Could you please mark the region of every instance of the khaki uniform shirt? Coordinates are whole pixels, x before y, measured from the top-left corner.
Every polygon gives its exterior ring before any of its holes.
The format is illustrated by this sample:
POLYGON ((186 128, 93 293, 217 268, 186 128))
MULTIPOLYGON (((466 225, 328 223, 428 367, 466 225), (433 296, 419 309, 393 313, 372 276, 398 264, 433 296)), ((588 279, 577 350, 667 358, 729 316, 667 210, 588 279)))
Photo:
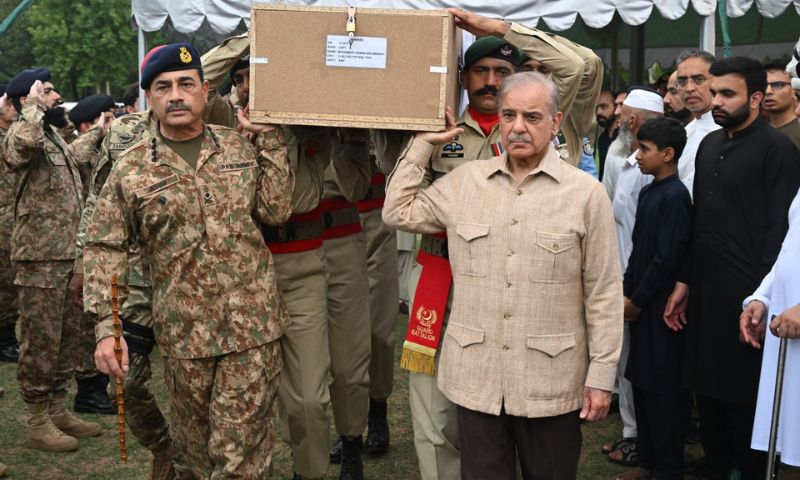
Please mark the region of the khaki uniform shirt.
POLYGON ((622 293, 613 218, 607 192, 592 176, 562 162, 552 145, 538 167, 518 185, 506 166, 506 155, 462 166, 421 190, 433 146, 415 138, 403 155, 389 180, 383 218, 390 227, 422 233, 447 231, 454 286, 452 308, 443 341, 438 374, 438 386, 448 399, 466 408, 498 416, 503 406, 509 415, 528 417, 555 416, 580 408, 584 385, 610 391, 614 383, 622 338, 622 293))
POLYGON ((464 128, 464 133, 455 137, 451 143, 439 146, 434 149, 428 169, 429 171, 428 180, 432 181, 439 178, 462 164, 473 160, 491 158, 494 154, 492 145, 501 143, 499 124, 495 125, 487 137, 476 122, 466 109, 457 120, 457 127, 464 128))
POLYGON ((15 219, 11 250, 11 261, 73 261, 76 253, 76 235, 83 205, 82 186, 73 146, 67 145, 58 133, 44 122, 45 108, 41 100, 28 98, 24 103, 20 118, 11 125, 5 139, 5 162, 19 175, 15 200, 15 219))
POLYGON ((562 37, 513 23, 508 31, 504 39, 547 67, 550 71, 559 91, 559 111, 563 112, 565 117, 561 125, 561 130, 566 140, 568 156, 562 159, 575 166, 580 162, 583 145, 583 137, 587 136, 595 116, 595 110, 602 86, 603 72, 602 62, 592 50, 574 43, 562 37))
MULTIPOLYGON (((153 314, 156 339, 165 355, 178 358, 202 358, 243 351, 275 340, 281 336, 289 318, 278 292, 272 257, 264 242, 256 222, 275 225, 285 222, 290 214, 290 203, 294 179, 288 163, 281 129, 258 136, 257 149, 233 129, 211 125, 205 127, 203 143, 195 170, 159 140, 156 122, 151 122, 149 139, 143 140, 120 156, 99 196, 95 212, 88 226, 84 256, 86 308, 103 318, 97 328, 98 339, 112 331, 110 289, 112 275, 117 274, 121 280, 127 279, 129 245, 137 241, 150 266, 153 286, 153 314)), ((124 302, 128 287, 123 283, 120 287, 120 302, 124 302)))
POLYGON ((209 83, 208 103, 204 112, 204 119, 207 123, 234 127, 238 121, 233 106, 222 97, 226 92, 219 92, 219 89, 229 75, 231 70, 241 57, 249 52, 250 42, 247 33, 228 38, 201 57, 201 62, 203 69, 204 77, 209 83))
POLYGON ((349 202, 355 202, 363 199, 369 190, 371 174, 368 131, 360 129, 339 129, 334 136, 334 140, 330 162, 325 171, 323 198, 328 199, 338 197, 343 197, 349 202))
POLYGON ((295 184, 291 203, 293 214, 309 212, 318 206, 323 194, 323 188, 324 174, 331 157, 333 129, 305 126, 287 126, 282 126, 286 140, 286 145, 290 164, 295 176, 295 184))

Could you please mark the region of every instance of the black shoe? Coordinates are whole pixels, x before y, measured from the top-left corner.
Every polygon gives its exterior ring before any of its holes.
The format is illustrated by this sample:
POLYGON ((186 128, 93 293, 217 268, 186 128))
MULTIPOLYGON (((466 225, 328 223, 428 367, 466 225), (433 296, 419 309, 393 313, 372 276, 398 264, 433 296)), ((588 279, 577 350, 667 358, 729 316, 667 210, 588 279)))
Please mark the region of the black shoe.
POLYGON ((330 464, 340 464, 342 456, 342 442, 340 437, 331 443, 329 448, 330 464))
POLYGON ((7 345, 0 346, 0 361, 4 362, 17 363, 19 358, 19 349, 18 345, 14 344, 9 344, 7 345))
POLYGON ((98 374, 93 377, 81 380, 77 380, 78 387, 78 391, 75 398, 74 409, 75 413, 90 413, 111 415, 116 414, 116 410, 113 405, 106 391, 109 381, 107 376, 103 374, 98 374))
POLYGON ((368 432, 365 445, 366 452, 370 455, 383 455, 388 451, 390 440, 390 433, 387 418, 387 405, 386 401, 378 401, 370 399, 368 422, 368 432))
POLYGON ((358 436, 352 440, 348 440, 345 436, 340 436, 342 448, 340 480, 363 480, 363 465, 361 457, 362 443, 362 437, 358 436))

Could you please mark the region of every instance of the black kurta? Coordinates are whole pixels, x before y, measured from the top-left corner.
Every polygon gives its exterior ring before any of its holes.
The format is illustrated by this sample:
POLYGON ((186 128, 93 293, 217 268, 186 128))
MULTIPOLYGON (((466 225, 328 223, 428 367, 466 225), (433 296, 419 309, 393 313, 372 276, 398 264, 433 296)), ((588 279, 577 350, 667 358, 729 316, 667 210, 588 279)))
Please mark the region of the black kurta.
POLYGON ((691 269, 684 379, 687 387, 702 395, 749 407, 755 406, 762 352, 739 342, 738 323, 744 298, 753 293, 776 259, 788 227, 788 209, 800 185, 800 155, 789 139, 759 117, 752 124, 729 139, 724 129, 709 133, 700 144, 695 162, 694 201, 695 220, 691 246, 691 269))
POLYGON ((692 201, 688 191, 676 174, 645 186, 639 196, 633 235, 633 248, 623 280, 624 293, 634 304, 642 309, 638 319, 630 324, 630 349, 625 376, 634 385, 640 389, 656 393, 677 391, 681 389, 684 351, 684 331, 676 332, 668 328, 662 318, 667 299, 672 290, 686 253, 691 234, 692 201))

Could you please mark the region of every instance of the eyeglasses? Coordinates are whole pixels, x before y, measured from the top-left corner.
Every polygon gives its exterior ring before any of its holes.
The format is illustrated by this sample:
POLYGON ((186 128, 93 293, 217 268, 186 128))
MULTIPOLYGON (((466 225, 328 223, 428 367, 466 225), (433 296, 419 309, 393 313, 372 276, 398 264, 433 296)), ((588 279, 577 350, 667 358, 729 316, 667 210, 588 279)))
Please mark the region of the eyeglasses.
POLYGON ((781 81, 776 81, 774 82, 769 82, 768 81, 767 86, 772 88, 774 90, 780 90, 790 85, 790 83, 789 82, 781 81))
POLYGON ((697 86, 701 86, 708 78, 702 75, 695 75, 688 77, 680 77, 682 76, 677 77, 676 84, 680 87, 686 87, 690 81, 697 86))

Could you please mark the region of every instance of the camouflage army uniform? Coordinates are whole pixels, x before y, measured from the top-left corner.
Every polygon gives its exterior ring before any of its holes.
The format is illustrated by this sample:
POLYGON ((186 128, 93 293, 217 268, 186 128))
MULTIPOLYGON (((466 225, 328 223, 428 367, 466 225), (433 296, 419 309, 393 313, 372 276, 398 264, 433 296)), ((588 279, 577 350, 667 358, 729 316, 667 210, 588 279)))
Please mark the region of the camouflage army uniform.
MULTIPOLYGON (((88 202, 89 186, 92 172, 102 154, 101 147, 102 134, 99 127, 93 127, 85 133, 73 139, 70 145, 77 163, 79 173, 83 187, 82 194, 84 199, 88 202)), ((99 373, 96 368, 94 360, 95 340, 94 327, 96 320, 91 314, 81 313, 79 327, 80 335, 77 341, 74 374, 76 380, 82 380, 94 377, 99 373)), ((76 255, 80 256, 80 251, 76 251, 76 255)))
MULTIPOLYGON (((149 388, 152 375, 149 355, 155 344, 152 327, 151 287, 140 254, 135 247, 129 253, 130 268, 128 282, 129 293, 121 315, 123 319, 123 332, 129 347, 129 370, 124 381, 124 396, 126 411, 126 421, 131 432, 142 445, 152 451, 168 446, 170 442, 168 424, 149 388)), ((86 205, 83 212, 77 237, 77 256, 75 264, 75 273, 83 273, 83 251, 88 223, 95 209, 97 198, 117 158, 126 150, 134 145, 145 136, 149 137, 150 114, 146 112, 126 115, 115 120, 104 139, 101 153, 90 178, 86 205)), ((87 314, 92 320, 92 346, 95 346, 94 316, 87 314)))
POLYGON ((322 196, 324 172, 330 158, 332 129, 297 126, 284 126, 290 163, 295 174, 295 187, 292 198, 292 215, 287 223, 277 227, 263 226, 262 231, 273 256, 280 290, 291 318, 281 342, 283 364, 279 400, 282 438, 291 446, 294 472, 306 478, 319 478, 324 476, 329 466, 328 443, 330 427, 327 409, 330 399, 328 384, 330 361, 327 345, 327 306, 326 299, 327 283, 322 250, 323 216, 318 206, 322 196))
POLYGON ((16 289, 13 284, 14 275, 10 257, 11 240, 14 226, 14 205, 18 176, 6 163, 4 159, 3 148, 7 131, 0 128, 0 346, 16 344, 15 327, 19 315, 16 289))
MULTIPOLYGON (((324 244, 325 263, 328 276, 328 331, 332 381, 331 386, 331 397, 336 430, 341 435, 356 437, 361 436, 366 428, 369 386, 370 341, 369 289, 366 260, 366 243, 355 206, 351 204, 355 229, 353 233, 337 235, 337 229, 346 228, 348 224, 336 226, 336 216, 347 213, 345 208, 332 212, 326 212, 328 225, 326 229, 324 244)), ((323 206, 332 202, 353 202, 363 198, 368 190, 370 176, 368 140, 365 130, 344 130, 334 146, 331 162, 325 172, 323 206)))
POLYGON ((261 478, 267 475, 271 460, 271 439, 281 363, 279 339, 289 319, 277 289, 273 262, 256 223, 279 224, 288 220, 294 179, 288 163, 280 129, 258 136, 257 150, 234 130, 212 125, 204 127, 203 141, 195 170, 162 142, 156 121, 150 125, 150 135, 120 156, 98 198, 96 210, 88 226, 84 254, 85 306, 102 319, 97 326, 98 339, 111 336, 110 283, 113 274, 120 275, 120 300, 124 306, 128 295, 128 250, 134 242, 139 245, 152 274, 154 336, 164 356, 165 385, 170 403, 172 440, 198 478, 237 476, 261 478))
POLYGON ((45 108, 40 99, 33 97, 24 101, 21 118, 11 126, 5 141, 6 163, 20 175, 15 207, 15 221, 11 252, 20 307, 21 345, 18 378, 23 398, 27 404, 48 403, 52 393, 65 391, 72 374, 75 343, 79 335, 80 314, 68 298, 68 284, 72 271, 76 248, 75 240, 83 204, 82 186, 72 148, 50 127, 43 123, 45 108))

